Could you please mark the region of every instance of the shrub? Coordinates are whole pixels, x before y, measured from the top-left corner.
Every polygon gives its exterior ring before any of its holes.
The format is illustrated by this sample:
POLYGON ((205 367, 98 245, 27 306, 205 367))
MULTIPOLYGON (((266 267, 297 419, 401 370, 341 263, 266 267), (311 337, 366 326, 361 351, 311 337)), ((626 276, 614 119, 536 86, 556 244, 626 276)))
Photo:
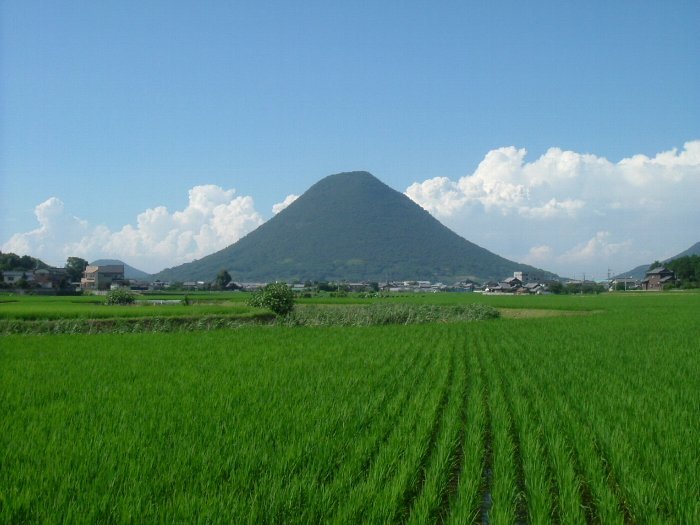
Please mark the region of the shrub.
POLYGON ((294 295, 292 289, 284 283, 269 283, 263 289, 256 291, 248 301, 248 304, 255 307, 266 308, 281 316, 285 316, 293 310, 294 306, 294 295))
POLYGON ((135 300, 134 294, 128 290, 120 288, 109 291, 106 297, 106 304, 111 305, 124 305, 133 304, 135 300))

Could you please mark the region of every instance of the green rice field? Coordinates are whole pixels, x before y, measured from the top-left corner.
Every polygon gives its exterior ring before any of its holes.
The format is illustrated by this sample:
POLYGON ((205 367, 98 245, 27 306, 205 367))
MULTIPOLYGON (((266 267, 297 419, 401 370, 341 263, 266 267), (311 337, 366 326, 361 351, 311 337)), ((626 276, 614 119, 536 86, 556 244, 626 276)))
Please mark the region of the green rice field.
MULTIPOLYGON (((533 523, 700 523, 700 293, 619 294, 594 296, 484 297, 474 294, 433 294, 379 299, 404 304, 455 305, 479 301, 501 310, 501 318, 481 321, 372 326, 245 326, 224 330, 96 334, 0 335, 0 522, 7 523, 533 523)), ((64 303, 0 303, 0 318, 16 320, 30 309, 61 312, 64 303)), ((337 303, 374 303, 378 300, 344 299, 337 303)), ((242 302, 212 308, 247 308, 242 302)), ((78 302, 65 315, 77 315, 78 302)))

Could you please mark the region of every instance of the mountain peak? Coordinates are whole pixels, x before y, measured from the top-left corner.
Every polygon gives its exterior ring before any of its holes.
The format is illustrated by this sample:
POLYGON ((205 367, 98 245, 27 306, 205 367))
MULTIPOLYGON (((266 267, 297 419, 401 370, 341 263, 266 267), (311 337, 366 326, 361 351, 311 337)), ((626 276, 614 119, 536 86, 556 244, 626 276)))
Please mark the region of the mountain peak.
POLYGON ((378 178, 366 171, 351 171, 349 172, 343 172, 329 175, 320 180, 317 184, 325 181, 330 182, 336 183, 340 181, 375 181, 380 182, 378 178))
POLYGON ((326 198, 331 198, 348 202, 351 198, 356 198, 376 192, 394 191, 369 172, 363 171, 354 171, 350 172, 344 172, 326 176, 311 186, 300 198, 307 200, 318 200, 326 198))

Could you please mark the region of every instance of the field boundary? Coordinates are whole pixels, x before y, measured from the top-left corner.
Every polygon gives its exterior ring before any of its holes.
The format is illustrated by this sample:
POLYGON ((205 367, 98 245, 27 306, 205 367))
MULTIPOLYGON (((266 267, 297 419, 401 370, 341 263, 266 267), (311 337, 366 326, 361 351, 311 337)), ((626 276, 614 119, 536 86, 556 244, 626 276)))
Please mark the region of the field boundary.
POLYGON ((499 307, 495 308, 500 312, 502 318, 511 319, 547 318, 550 317, 573 317, 586 316, 604 313, 604 310, 569 310, 547 309, 519 308, 514 308, 499 307))

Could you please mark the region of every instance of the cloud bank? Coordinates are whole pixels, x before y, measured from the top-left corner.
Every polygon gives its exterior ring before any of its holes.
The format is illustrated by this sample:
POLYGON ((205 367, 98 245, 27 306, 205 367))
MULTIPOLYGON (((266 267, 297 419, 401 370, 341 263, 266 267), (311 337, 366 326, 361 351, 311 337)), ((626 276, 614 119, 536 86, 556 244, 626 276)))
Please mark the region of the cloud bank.
POLYGON ((255 210, 253 198, 246 196, 237 196, 234 189, 225 190, 215 185, 194 186, 189 192, 188 204, 183 210, 172 212, 162 206, 148 209, 137 216, 135 225, 129 224, 117 231, 111 231, 103 225, 92 225, 66 212, 63 201, 53 196, 36 207, 35 213, 40 227, 28 232, 14 234, 2 247, 2 251, 33 255, 56 265, 62 265, 69 256, 78 256, 90 260, 101 258, 118 258, 140 269, 153 272, 208 255, 231 244, 264 222, 263 217, 255 210))
POLYGON ((639 155, 613 162, 595 155, 552 148, 532 162, 526 161, 527 150, 505 147, 489 151, 474 172, 455 181, 445 177, 436 177, 409 185, 405 194, 466 238, 502 255, 568 275, 587 272, 603 278, 609 269, 619 272, 655 259, 674 255, 700 239, 700 205, 700 140, 685 143, 682 150, 673 149, 650 157, 639 155))
MULTIPOLYGON (((572 277, 604 278, 609 268, 615 274, 654 260, 672 256, 700 240, 700 140, 685 143, 684 148, 661 152, 654 156, 637 155, 614 162, 595 155, 552 148, 536 159, 528 162, 526 150, 513 147, 498 148, 487 153, 474 172, 456 180, 439 176, 409 185, 406 194, 460 235, 500 255, 572 277)), ((99 258, 119 258, 138 268, 153 272, 206 256, 231 244, 264 222, 250 196, 238 196, 235 190, 212 185, 193 186, 185 209, 172 212, 161 205, 138 214, 135 221, 114 232, 103 225, 92 225, 68 212, 58 197, 49 198, 35 207, 38 228, 14 235, 1 247, 2 251, 32 255, 61 266, 69 255, 93 260, 99 258)), ((278 214, 298 197, 292 193, 271 209, 278 214)))

